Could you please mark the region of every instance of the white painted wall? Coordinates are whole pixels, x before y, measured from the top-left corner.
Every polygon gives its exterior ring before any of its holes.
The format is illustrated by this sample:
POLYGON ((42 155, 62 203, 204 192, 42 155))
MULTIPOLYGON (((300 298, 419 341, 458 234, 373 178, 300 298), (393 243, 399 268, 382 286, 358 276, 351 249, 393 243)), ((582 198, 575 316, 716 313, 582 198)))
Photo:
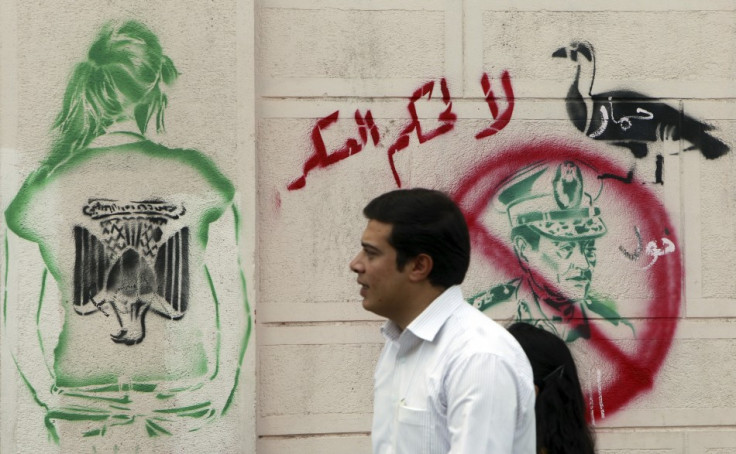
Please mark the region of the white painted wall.
MULTIPOLYGON (((438 126, 437 115, 448 106, 441 101, 440 79, 446 79, 456 120, 452 131, 420 144, 414 132, 407 148, 394 155, 404 187, 429 186, 456 194, 466 178, 490 159, 502 161, 514 147, 552 140, 562 147, 580 147, 627 169, 635 164, 636 184, 662 203, 677 236, 676 251, 683 264, 683 275, 665 280, 682 284, 678 316, 673 321, 652 318, 659 304, 651 299, 655 269, 668 263, 664 260, 643 271, 651 256, 629 261, 618 247, 636 248, 633 226, 639 223, 627 185, 608 181, 599 201, 609 233, 598 242, 598 261, 593 280, 595 290, 611 297, 644 337, 647 329, 673 325, 673 338, 652 384, 616 411, 606 411, 618 399, 605 386, 621 380, 619 369, 585 340, 572 344, 586 388, 593 391, 598 445, 601 452, 711 453, 736 451, 733 348, 736 336, 731 321, 736 316, 731 265, 736 257, 733 216, 736 205, 731 181, 735 167, 734 153, 709 161, 682 140, 651 143, 649 160, 637 160, 625 149, 583 136, 570 122, 563 102, 574 75, 572 67, 551 53, 579 38, 595 45, 597 63, 594 93, 624 89, 642 92, 716 127, 714 135, 734 147, 735 6, 733 2, 526 2, 442 1, 368 2, 263 0, 256 10, 257 47, 259 234, 259 297, 257 335, 259 340, 258 453, 313 452, 325 453, 370 452, 372 369, 382 342, 379 319, 361 309, 358 290, 347 264, 357 251, 365 222, 360 211, 372 197, 396 187, 386 153, 410 119, 407 107, 413 91, 435 80, 433 101, 416 103, 424 132, 438 126), (377 146, 369 139, 360 152, 338 162, 309 172, 303 189, 287 190, 314 151, 310 134, 319 120, 339 110, 339 119, 321 131, 327 152, 337 151, 349 137, 361 141, 353 114, 371 111, 381 137, 377 146), (508 70, 516 100, 510 123, 495 135, 477 141, 474 136, 493 121, 479 79, 487 72, 501 112, 506 106, 499 77, 508 70), (655 184, 655 154, 664 155, 664 185, 655 184)), ((502 265, 486 259, 475 242, 473 260, 463 289, 467 298, 509 278, 502 265)), ((665 335, 647 340, 597 322, 623 352, 645 351, 668 342, 665 335)), ((502 321, 514 315, 508 305, 489 312, 502 321)))
MULTIPOLYGON (((381 347, 380 318, 363 310, 348 262, 357 251, 365 221, 360 210, 374 196, 397 187, 386 153, 412 119, 406 106, 415 90, 434 80, 432 100, 415 103, 424 134, 438 126, 437 115, 447 109, 439 85, 445 81, 455 119, 451 131, 421 143, 411 131, 408 146, 393 156, 403 187, 427 186, 458 195, 470 176, 490 161, 503 164, 516 148, 549 141, 561 149, 577 148, 627 169, 635 165, 635 185, 659 201, 643 213, 664 212, 670 217, 676 251, 644 271, 651 258, 629 261, 618 248, 636 249, 633 228, 650 217, 634 211, 631 186, 607 180, 599 202, 610 233, 599 241, 593 288, 613 299, 640 334, 670 324, 674 337, 641 338, 596 322, 622 352, 645 352, 664 344, 664 357, 650 385, 614 412, 609 408, 621 398, 606 387, 621 382, 621 369, 586 340, 572 344, 587 391, 593 392, 598 445, 601 452, 719 453, 736 451, 736 395, 733 391, 736 305, 731 265, 736 259, 736 197, 730 184, 736 173, 734 153, 709 161, 682 140, 651 143, 649 160, 637 160, 623 148, 583 136, 569 120, 564 102, 575 68, 551 53, 575 39, 586 39, 596 47, 595 93, 628 88, 653 97, 715 127, 713 134, 732 148, 735 144, 736 4, 726 0, 697 4, 685 1, 489 2, 474 0, 385 1, 279 0, 211 2, 58 2, 47 5, 8 0, 0 3, 0 146, 0 201, 4 210, 24 179, 48 153, 50 128, 74 63, 83 58, 99 27, 110 18, 134 18, 153 28, 182 74, 168 96, 167 133, 155 139, 167 145, 196 148, 209 156, 235 185, 242 215, 239 249, 255 323, 244 362, 234 409, 201 431, 156 438, 136 433, 84 439, 66 437, 58 446, 47 440, 43 414, 18 374, 12 358, 28 350, 20 341, 32 333, 20 330, 12 314, 3 317, 0 365, 0 452, 162 452, 369 453, 373 366, 381 347), (380 138, 376 145, 369 136, 360 152, 326 167, 309 170, 304 188, 288 190, 314 151, 311 134, 318 121, 339 110, 339 119, 321 132, 328 153, 353 138, 361 142, 354 116, 357 109, 363 117, 370 109, 380 138), (509 74, 515 102, 510 122, 495 135, 477 140, 475 136, 493 121, 480 80, 487 73, 501 112, 509 106, 499 79, 505 70, 509 74), (658 279, 680 284, 679 302, 675 319, 656 318, 658 304, 651 297, 658 279), (664 185, 654 184, 655 154, 664 155, 664 185), (654 272, 677 259, 683 264, 682 276, 654 272)), ((463 288, 467 298, 513 277, 475 246, 471 269, 463 288)), ((8 254, 8 267, 24 271, 35 250, 26 243, 27 255, 8 254)), ((513 317, 513 305, 494 308, 488 314, 502 321, 513 317)), ((507 232, 501 218, 492 231, 502 239, 507 232)), ((498 171, 513 174, 519 166, 510 164, 498 171)), ((13 295, 17 281, 3 286, 13 295)), ((9 245, 23 244, 7 233, 9 245)), ((644 237, 644 244, 668 234, 644 237)))
MULTIPOLYGON (((192 298, 190 309, 180 322, 202 327, 202 338, 185 342, 174 334, 182 325, 148 313, 146 338, 137 346, 114 345, 107 334, 98 339, 89 339, 89 351, 113 346, 122 349, 118 358, 123 369, 136 370, 143 363, 170 360, 173 371, 175 358, 189 353, 164 350, 182 342, 212 348, 220 337, 222 347, 219 377, 238 370, 238 338, 234 352, 226 350, 227 339, 240 334, 248 325, 248 317, 225 318, 227 304, 243 304, 238 272, 243 271, 251 310, 255 305, 255 251, 256 223, 254 81, 254 7, 251 1, 201 2, 124 2, 66 1, 50 3, 30 3, 11 0, 0 4, 1 39, 0 122, 2 189, 0 196, 4 212, 22 183, 48 153, 51 140, 49 132, 74 65, 84 60, 95 36, 106 21, 134 19, 145 24, 158 36, 164 51, 174 62, 181 75, 169 92, 165 134, 148 136, 165 146, 197 149, 207 156, 237 188, 234 202, 240 213, 240 238, 234 238, 232 215, 228 227, 212 227, 206 256, 221 309, 220 333, 210 328, 215 312, 211 297, 192 298), (132 349, 143 346, 157 358, 131 353, 132 349), (224 269, 226 278, 218 278, 217 269, 224 269), (156 329, 166 329, 165 336, 157 335, 156 329), (223 233, 229 242, 216 240, 223 233), (158 348, 150 343, 163 338, 158 348)), ((3 290, 2 353, 0 357, 0 452, 77 452, 255 452, 256 338, 251 331, 234 398, 226 415, 216 418, 193 433, 183 431, 157 437, 149 436, 142 422, 161 401, 152 394, 131 393, 137 421, 128 426, 113 427, 112 419, 104 436, 81 437, 80 424, 59 424, 59 444, 50 440, 44 424, 45 409, 37 405, 14 364, 13 358, 29 359, 37 336, 34 324, 24 325, 23 320, 33 321, 39 304, 28 293, 38 292, 40 273, 38 247, 6 230, 3 219, 3 271, 3 290)), ((63 316, 61 298, 52 280, 47 281, 47 298, 38 328, 43 337, 60 330, 63 316)), ((186 205, 192 201, 185 186, 196 182, 182 179, 175 169, 166 176, 139 168, 137 176, 129 176, 132 190, 158 184, 162 178, 180 178, 181 201, 186 205)), ((22 371, 35 383, 48 374, 43 361, 25 361, 22 371)), ((100 178, 78 180, 76 191, 94 194, 109 181, 100 178)), ((46 360, 53 365, 55 340, 46 345, 46 360)), ((58 218, 72 216, 60 197, 58 218)), ((126 168, 110 168, 109 182, 115 180, 126 168)), ((198 276, 202 269, 201 258, 189 262, 198 276)), ((182 405, 197 393, 183 392, 177 400, 182 405)), ((207 286, 192 290, 192 295, 210 295, 207 286)), ((177 384, 175 380, 157 384, 159 388, 177 384)), ((205 391, 212 398, 220 392, 205 391)))

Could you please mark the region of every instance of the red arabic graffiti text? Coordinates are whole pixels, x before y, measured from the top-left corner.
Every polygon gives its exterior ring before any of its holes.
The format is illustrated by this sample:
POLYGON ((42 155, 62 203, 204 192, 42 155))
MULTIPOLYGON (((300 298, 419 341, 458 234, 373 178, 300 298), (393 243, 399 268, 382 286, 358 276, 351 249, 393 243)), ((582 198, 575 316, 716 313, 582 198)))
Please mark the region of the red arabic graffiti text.
MULTIPOLYGON (((360 110, 355 111, 354 120, 358 128, 359 139, 351 137, 347 139, 338 147, 328 152, 321 132, 339 120, 339 110, 318 120, 311 133, 311 138, 314 151, 304 164, 302 175, 287 185, 287 190, 297 190, 306 186, 306 177, 313 169, 327 167, 360 152, 368 142, 369 136, 374 146, 378 145, 380 136, 371 111, 367 110, 365 115, 361 115, 360 110)), ((429 81, 414 91, 407 106, 410 117, 410 122, 403 127, 394 141, 387 149, 388 162, 397 186, 401 187, 402 183, 394 162, 394 155, 409 146, 412 134, 416 133, 419 145, 451 131, 458 117, 452 110, 452 102, 447 82, 443 77, 439 82, 444 108, 437 117, 438 125, 432 129, 423 131, 422 124, 417 113, 417 103, 424 98, 430 102, 435 86, 435 81, 429 81)), ((491 80, 485 72, 481 78, 481 86, 491 114, 494 120, 489 127, 479 132, 475 137, 479 140, 493 135, 503 129, 510 121, 514 106, 514 95, 508 70, 502 72, 501 81, 507 105, 500 114, 495 94, 491 87, 491 80)))
POLYGON ((502 85, 507 101, 507 107, 499 114, 496 98, 491 88, 491 83, 488 76, 485 72, 481 79, 481 85, 486 97, 486 101, 493 117, 495 121, 487 128, 475 135, 476 139, 481 139, 495 134, 504 128, 510 122, 514 107, 514 95, 508 71, 503 71, 501 78, 502 85))

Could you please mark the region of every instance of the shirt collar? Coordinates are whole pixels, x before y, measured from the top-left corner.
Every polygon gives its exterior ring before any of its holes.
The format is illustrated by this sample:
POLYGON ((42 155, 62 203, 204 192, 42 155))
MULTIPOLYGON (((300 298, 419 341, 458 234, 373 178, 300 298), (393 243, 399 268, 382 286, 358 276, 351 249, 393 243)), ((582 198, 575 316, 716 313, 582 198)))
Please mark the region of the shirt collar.
MULTIPOLYGON (((452 314, 464 301, 460 286, 454 285, 447 289, 440 295, 418 316, 407 326, 406 330, 410 332, 416 337, 426 341, 432 342, 443 325, 452 314)), ((396 341, 402 333, 399 327, 392 320, 387 320, 381 329, 382 334, 389 340, 396 341)))

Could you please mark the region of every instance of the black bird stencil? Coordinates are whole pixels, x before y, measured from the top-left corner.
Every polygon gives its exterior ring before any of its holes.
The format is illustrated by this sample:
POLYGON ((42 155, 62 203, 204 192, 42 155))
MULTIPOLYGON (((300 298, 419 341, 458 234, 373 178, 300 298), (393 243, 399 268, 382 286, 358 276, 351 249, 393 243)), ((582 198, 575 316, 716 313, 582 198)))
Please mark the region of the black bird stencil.
MULTIPOLYGON (((641 159, 648 155, 648 143, 665 140, 678 140, 683 139, 692 145, 685 150, 699 149, 704 157, 708 159, 718 158, 729 151, 729 147, 720 140, 709 133, 713 127, 692 117, 685 115, 682 111, 655 98, 629 90, 618 90, 593 94, 592 90, 595 77, 595 55, 593 45, 584 41, 574 41, 567 47, 563 47, 555 51, 551 56, 559 58, 566 58, 575 64, 575 76, 566 96, 566 104, 568 115, 576 128, 592 139, 607 141, 615 145, 629 149, 634 157, 641 159)), ((657 182, 661 183, 662 157, 657 156, 657 182)))

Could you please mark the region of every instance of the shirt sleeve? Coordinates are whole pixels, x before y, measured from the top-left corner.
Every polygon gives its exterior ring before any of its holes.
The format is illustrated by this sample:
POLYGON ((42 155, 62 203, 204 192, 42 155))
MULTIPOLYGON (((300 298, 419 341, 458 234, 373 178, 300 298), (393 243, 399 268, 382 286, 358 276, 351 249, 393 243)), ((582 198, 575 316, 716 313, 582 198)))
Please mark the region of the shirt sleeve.
POLYGON ((518 402, 526 402, 529 396, 519 397, 520 390, 516 374, 507 363, 492 353, 479 352, 459 360, 449 373, 446 380, 447 414, 450 439, 450 454, 488 454, 495 453, 534 454, 536 449, 534 417, 518 418, 519 413, 528 410, 520 407, 518 402))

